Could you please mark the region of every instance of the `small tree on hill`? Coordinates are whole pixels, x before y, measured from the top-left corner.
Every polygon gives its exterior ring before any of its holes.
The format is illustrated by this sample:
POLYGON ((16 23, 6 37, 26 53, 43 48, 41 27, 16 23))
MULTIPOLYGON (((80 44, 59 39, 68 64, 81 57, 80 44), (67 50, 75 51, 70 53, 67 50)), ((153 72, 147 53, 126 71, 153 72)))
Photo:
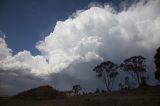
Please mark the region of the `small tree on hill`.
POLYGON ((76 95, 78 95, 79 91, 83 88, 80 87, 80 85, 74 85, 73 88, 72 88, 76 95))
POLYGON ((94 71, 97 73, 97 77, 100 78, 102 77, 105 83, 106 87, 108 91, 111 91, 112 87, 113 87, 114 81, 117 75, 118 75, 117 68, 118 70, 118 66, 114 63, 110 61, 105 61, 107 62, 102 62, 101 64, 96 66, 93 70, 94 71))
POLYGON ((140 87, 140 83, 141 84, 144 77, 145 77, 144 74, 146 71, 145 58, 141 56, 134 56, 132 57, 131 57, 125 60, 124 61, 120 66, 122 70, 123 69, 125 71, 127 71, 138 84, 140 87))
POLYGON ((154 57, 155 60, 154 60, 156 67, 155 77, 159 82, 160 80, 160 46, 157 50, 157 51, 154 57))

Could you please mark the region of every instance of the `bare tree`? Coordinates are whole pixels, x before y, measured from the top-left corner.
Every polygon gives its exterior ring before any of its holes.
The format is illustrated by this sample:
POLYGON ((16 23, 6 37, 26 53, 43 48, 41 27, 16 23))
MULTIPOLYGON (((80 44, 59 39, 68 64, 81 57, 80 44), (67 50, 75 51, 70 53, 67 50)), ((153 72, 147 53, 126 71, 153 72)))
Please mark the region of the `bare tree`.
POLYGON ((141 56, 135 56, 131 57, 125 60, 124 61, 120 66, 122 70, 123 69, 125 71, 127 71, 138 84, 140 87, 140 85, 142 82, 142 76, 144 79, 145 75, 144 74, 146 71, 145 58, 141 56))
POLYGON ((107 62, 102 62, 101 64, 96 66, 93 70, 94 71, 97 73, 97 77, 100 78, 102 77, 105 83, 106 87, 108 91, 111 91, 112 87, 113 87, 114 81, 117 75, 118 75, 117 68, 118 70, 118 65, 117 65, 114 63, 110 61, 105 61, 107 62))

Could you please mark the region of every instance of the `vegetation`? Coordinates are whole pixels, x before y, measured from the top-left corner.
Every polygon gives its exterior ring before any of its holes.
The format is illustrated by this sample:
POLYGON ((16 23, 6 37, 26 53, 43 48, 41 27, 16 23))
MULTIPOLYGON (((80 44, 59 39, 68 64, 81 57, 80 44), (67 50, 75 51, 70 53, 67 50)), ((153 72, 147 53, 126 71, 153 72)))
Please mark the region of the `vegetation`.
POLYGON ((79 91, 82 89, 80 85, 74 85, 73 88, 72 88, 76 95, 78 95, 79 91))
POLYGON ((130 90, 134 88, 135 83, 131 81, 130 82, 129 76, 126 76, 124 79, 124 83, 120 82, 122 83, 118 83, 120 84, 118 85, 121 91, 122 90, 130 90))
POLYGON ((145 58, 141 56, 135 56, 131 57, 127 59, 125 59, 123 63, 120 65, 121 69, 129 73, 132 77, 138 84, 140 86, 143 82, 144 84, 145 75, 144 74, 146 71, 145 58))
POLYGON ((99 92, 101 91, 97 88, 95 92, 95 94, 101 93, 99 92))
POLYGON ((117 75, 118 75, 117 68, 118 70, 118 66, 114 63, 110 61, 105 61, 107 62, 102 62, 101 64, 96 66, 93 70, 94 71, 97 73, 97 77, 101 78, 101 76, 104 80, 106 87, 108 91, 111 91, 112 87, 113 87, 114 81, 117 75))
MULTIPOLYGON (((105 90, 100 90, 98 87, 94 93, 87 93, 83 92, 83 96, 82 96, 78 95, 81 88, 82 89, 80 85, 74 85, 72 89, 72 93, 71 91, 62 92, 55 89, 49 86, 43 86, 25 91, 11 98, 0 98, 0 105, 3 106, 19 106, 24 105, 29 106, 27 105, 34 106, 45 106, 43 105, 51 106, 55 105, 60 106, 76 106, 74 105, 83 106, 97 106, 101 105, 106 106, 128 106, 130 105, 135 106, 139 105, 152 106, 152 105, 159 106, 160 94, 159 89, 160 91, 160 87, 159 85, 152 87, 148 87, 147 83, 146 82, 147 79, 146 74, 146 66, 145 61, 146 59, 142 56, 134 56, 124 60, 119 66, 111 61, 107 61, 103 62, 95 67, 92 71, 96 72, 98 78, 102 78, 105 83, 106 87, 109 92, 111 92, 116 78, 118 74, 118 70, 119 68, 123 70, 125 72, 129 73, 129 76, 125 76, 124 78, 124 82, 119 83, 120 91, 117 91, 107 94, 105 90), (134 84, 134 83, 130 81, 130 80, 130 76, 131 76, 136 81, 139 86, 139 88, 132 89, 134 84), (67 97, 66 93, 72 94, 73 92, 74 90, 74 94, 79 96, 69 96, 67 97), (28 100, 27 102, 22 100, 28 100), (37 100, 41 100, 39 101, 37 103, 37 100), (142 88, 140 87, 143 86, 142 88), (43 101, 46 100, 48 101, 43 101)), ((160 47, 159 47, 154 57, 155 61, 154 60, 156 67, 155 77, 159 82, 160 80, 160 47)))
POLYGON ((108 95, 106 93, 94 94, 87 94, 82 96, 78 96, 68 97, 63 99, 59 99, 41 100, 30 100, 14 99, 4 98, 0 98, 0 106, 159 106, 160 102, 160 94, 159 89, 160 91, 160 86, 154 86, 146 89, 140 88, 132 90, 122 91, 117 91, 113 92, 108 95))
POLYGON ((154 60, 156 67, 155 77, 159 82, 160 80, 160 46, 157 50, 157 51, 154 57, 155 61, 154 60))
POLYGON ((57 90, 53 88, 52 87, 47 85, 48 86, 42 86, 35 88, 33 88, 29 90, 22 92, 13 97, 13 99, 18 99, 16 98, 20 99, 24 99, 27 100, 25 99, 29 100, 27 99, 31 100, 35 100, 34 99, 38 100, 51 99, 61 99, 66 97, 65 93, 57 90))

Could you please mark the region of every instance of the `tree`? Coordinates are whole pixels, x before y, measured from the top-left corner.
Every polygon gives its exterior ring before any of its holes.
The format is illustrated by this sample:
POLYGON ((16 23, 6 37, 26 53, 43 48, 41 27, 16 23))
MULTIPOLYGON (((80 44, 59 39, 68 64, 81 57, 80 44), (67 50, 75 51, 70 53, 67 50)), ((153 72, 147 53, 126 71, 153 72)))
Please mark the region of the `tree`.
POLYGON ((97 88, 95 92, 95 94, 101 93, 99 92, 101 91, 97 88))
POLYGON ((145 58, 141 56, 135 56, 131 57, 123 61, 124 62, 120 65, 121 69, 124 69, 122 70, 127 71, 138 84, 140 87, 140 85, 142 82, 142 77, 146 77, 144 76, 144 72, 146 72, 145 58))
POLYGON ((100 78, 102 77, 105 83, 106 87, 108 91, 111 91, 112 87, 113 87, 114 81, 117 75, 118 75, 117 68, 118 70, 118 65, 117 65, 114 63, 110 61, 105 61, 107 62, 102 62, 101 64, 96 66, 93 70, 94 71, 97 73, 97 77, 100 78))
POLYGON ((154 57, 155 60, 154 60, 156 67, 155 77, 159 82, 160 80, 160 46, 157 50, 157 51, 154 57))
MULTIPOLYGON (((127 76, 124 78, 125 80, 124 84, 125 82, 125 88, 128 90, 132 89, 135 83, 130 81, 130 78, 127 76)), ((143 79, 142 82, 143 84, 143 79)))
POLYGON ((149 85, 147 83, 148 78, 143 76, 141 78, 141 82, 140 87, 148 87, 149 85))
POLYGON ((80 85, 74 85, 73 88, 72 88, 76 95, 78 95, 78 93, 82 88, 81 89, 80 85))
POLYGON ((121 91, 122 90, 124 89, 124 85, 122 83, 118 83, 120 84, 118 85, 121 91))
POLYGON ((127 76, 125 76, 124 79, 124 83, 119 83, 119 86, 120 90, 131 90, 135 84, 136 83, 131 82, 129 77, 127 76))

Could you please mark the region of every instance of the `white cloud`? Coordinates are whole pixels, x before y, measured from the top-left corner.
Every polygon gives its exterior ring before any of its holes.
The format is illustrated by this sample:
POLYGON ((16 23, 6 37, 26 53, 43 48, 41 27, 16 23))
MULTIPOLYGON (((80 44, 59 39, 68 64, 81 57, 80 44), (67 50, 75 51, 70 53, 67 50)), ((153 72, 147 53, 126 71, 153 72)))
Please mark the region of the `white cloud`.
POLYGON ((0 65, 1 69, 6 70, 17 70, 19 69, 27 71, 27 73, 32 73, 38 76, 41 75, 46 75, 63 71, 66 69, 70 70, 66 72, 71 73, 72 77, 75 75, 80 79, 81 77, 76 75, 76 73, 76 71, 80 71, 83 66, 83 72, 88 70, 88 76, 95 64, 98 64, 98 62, 104 60, 109 59, 119 63, 125 58, 135 55, 142 55, 149 59, 153 56, 156 48, 160 46, 160 0, 151 0, 146 3, 143 1, 133 5, 127 9, 118 12, 108 5, 100 6, 99 7, 93 6, 86 10, 79 10, 70 17, 64 21, 58 21, 54 29, 44 40, 40 41, 36 44, 36 48, 41 52, 41 54, 33 57, 29 51, 21 51, 12 57, 12 50, 8 48, 6 43, 4 39, 0 37, 0 65), (78 67, 78 64, 81 64, 81 67, 78 67), (91 65, 86 67, 86 64, 91 65), (85 67, 82 65, 85 64, 85 67))
POLYGON ((12 54, 12 50, 8 48, 4 38, 0 38, 0 78, 2 82, 0 88, 2 94, 11 91, 12 87, 14 92, 27 88, 31 85, 33 86, 52 82, 56 87, 61 89, 68 88, 74 84, 82 82, 81 86, 85 86, 84 89, 93 90, 98 86, 96 85, 103 87, 102 83, 99 82, 95 75, 92 71, 95 65, 99 64, 102 60, 110 60, 114 62, 119 63, 124 59, 131 56, 136 55, 144 55, 147 59, 148 70, 150 70, 150 78, 153 82, 153 70, 154 72, 153 57, 155 51, 160 45, 160 0, 148 0, 148 2, 141 1, 138 3, 133 5, 127 9, 125 9, 120 12, 118 12, 108 5, 101 6, 96 4, 86 10, 79 10, 70 17, 64 21, 58 21, 52 33, 46 36, 44 40, 40 41, 36 44, 36 48, 40 51, 41 55, 34 56, 28 51, 21 51, 14 55, 12 54))
POLYGON ((12 52, 12 50, 8 48, 6 43, 4 39, 0 37, 0 60, 2 60, 8 56, 11 56, 12 52))
POLYGON ((12 70, 10 71, 14 70, 12 71, 16 70, 20 70, 24 71, 25 74, 27 69, 28 72, 26 73, 32 73, 36 75, 47 74, 48 74, 50 69, 49 68, 48 63, 47 63, 45 58, 44 57, 39 55, 35 56, 32 56, 30 52, 28 51, 22 51, 13 56, 9 56, 7 57, 1 61, 0 60, 0 65, 1 69, 6 70, 12 70))
POLYGON ((92 7, 87 10, 78 11, 74 14, 74 18, 69 18, 64 21, 58 21, 53 32, 42 41, 41 41, 35 46, 49 59, 49 64, 53 64, 53 67, 58 67, 65 68, 75 61, 83 59, 91 61, 97 57, 96 59, 102 60, 106 58, 112 58, 116 57, 120 54, 124 54, 121 56, 124 58, 132 55, 143 54, 145 50, 152 54, 153 50, 160 45, 160 12, 159 14, 160 6, 159 8, 160 2, 157 0, 153 1, 148 1, 147 3, 141 2, 135 5, 133 5, 128 9, 117 13, 114 9, 107 5, 99 7, 92 7), (91 53, 95 55, 88 57, 86 55, 91 53))

